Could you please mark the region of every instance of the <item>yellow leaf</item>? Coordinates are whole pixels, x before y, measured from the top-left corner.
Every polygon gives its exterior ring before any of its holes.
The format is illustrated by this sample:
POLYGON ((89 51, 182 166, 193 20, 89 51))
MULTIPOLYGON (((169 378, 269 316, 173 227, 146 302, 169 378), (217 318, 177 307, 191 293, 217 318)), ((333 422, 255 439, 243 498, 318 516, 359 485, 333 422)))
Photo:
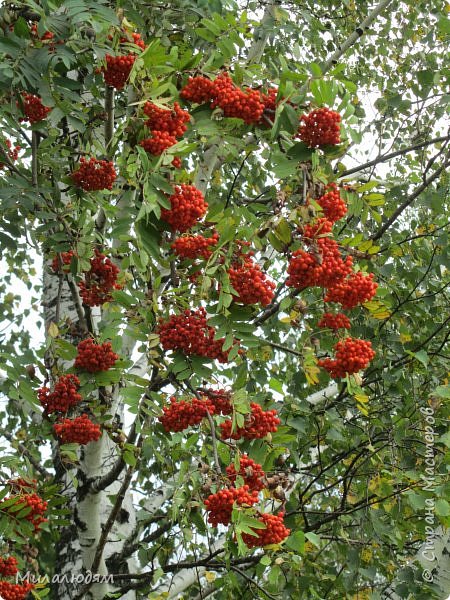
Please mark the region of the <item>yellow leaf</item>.
POLYGON ((410 334, 405 333, 401 333, 400 336, 400 341, 403 343, 411 341, 412 337, 410 334))
POLYGON ((56 338, 59 334, 59 330, 56 324, 57 323, 51 322, 48 328, 48 335, 53 338, 56 338))
POLYGON ((205 579, 206 579, 208 583, 214 582, 216 578, 216 574, 214 572, 206 571, 204 575, 205 575, 205 579))
POLYGON ((357 401, 358 403, 365 404, 369 402, 369 396, 363 393, 357 393, 359 394, 355 394, 354 397, 357 401))
POLYGON ((305 366, 304 369, 306 377, 308 384, 313 385, 317 384, 319 381, 318 375, 320 372, 320 368, 316 366, 305 366))

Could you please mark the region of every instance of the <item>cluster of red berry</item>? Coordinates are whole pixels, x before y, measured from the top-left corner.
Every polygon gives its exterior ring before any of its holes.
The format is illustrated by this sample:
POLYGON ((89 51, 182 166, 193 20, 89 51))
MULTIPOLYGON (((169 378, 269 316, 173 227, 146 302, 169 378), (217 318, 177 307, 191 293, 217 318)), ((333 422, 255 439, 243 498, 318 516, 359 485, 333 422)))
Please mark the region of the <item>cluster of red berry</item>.
POLYGON ((98 441, 102 435, 100 426, 91 421, 87 414, 84 414, 73 419, 64 419, 60 422, 54 425, 54 432, 62 444, 75 443, 85 445, 92 441, 98 441))
POLYGON ((74 365, 76 368, 84 370, 90 373, 94 373, 108 370, 115 365, 115 362, 120 358, 117 354, 113 352, 112 347, 110 342, 106 342, 102 344, 98 344, 91 338, 87 338, 79 343, 77 347, 78 353, 76 357, 74 365))
POLYGON ((0 597, 4 600, 24 600, 28 596, 29 592, 35 588, 35 585, 32 583, 14 584, 6 581, 0 581, 0 597))
POLYGON ((190 426, 197 425, 206 417, 207 413, 214 415, 230 415, 233 410, 231 399, 231 393, 222 389, 217 391, 210 389, 201 391, 202 398, 193 397, 189 402, 182 400, 177 400, 173 395, 170 399, 170 405, 163 407, 163 414, 159 419, 166 431, 171 431, 175 432, 184 430, 190 426))
POLYGON ((111 190, 117 175, 112 162, 104 160, 99 160, 92 157, 88 160, 82 156, 78 170, 72 172, 71 177, 74 183, 85 191, 111 190))
POLYGON ((216 390, 210 389, 205 389, 202 393, 206 395, 214 407, 214 414, 219 415, 228 415, 232 414, 233 410, 231 399, 231 393, 223 389, 216 390))
POLYGON ((341 118, 340 114, 325 107, 314 110, 307 115, 301 115, 300 120, 301 124, 298 131, 297 136, 311 148, 315 148, 326 145, 336 145, 340 143, 340 126, 341 118))
POLYGON ((328 290, 324 298, 326 302, 331 302, 340 303, 344 309, 348 310, 371 299, 375 295, 378 285, 377 283, 373 281, 374 273, 366 274, 359 272, 351 274, 348 278, 339 281, 328 290))
MULTIPOLYGON (((177 143, 177 138, 181 138, 187 129, 186 123, 189 123, 191 117, 187 111, 183 110, 176 101, 172 109, 165 109, 157 107, 153 102, 147 102, 144 106, 144 112, 148 118, 144 124, 150 129, 152 136, 141 141, 140 144, 147 152, 155 156, 159 156, 168 148, 177 143)), ((181 165, 181 158, 175 157, 171 164, 178 169, 181 165)))
POLYGON ((72 259, 75 254, 74 251, 71 250, 67 252, 63 252, 58 254, 53 258, 51 267, 54 273, 58 273, 61 271, 65 273, 70 273, 70 266, 72 259))
POLYGON ((222 73, 213 81, 202 76, 190 77, 187 83, 180 92, 180 96, 187 101, 199 104, 209 102, 211 109, 220 108, 224 117, 240 118, 247 124, 264 124, 263 117, 266 110, 272 119, 276 106, 276 97, 278 92, 277 88, 270 88, 267 94, 262 93, 258 90, 239 88, 233 81, 228 73, 222 73))
MULTIPOLYGON (((14 500, 14 503, 9 505, 3 510, 9 514, 17 515, 18 511, 28 507, 29 511, 24 518, 30 522, 34 527, 34 532, 37 533, 40 529, 40 525, 48 520, 43 516, 47 509, 48 503, 41 498, 37 493, 26 493, 22 492, 6 498, 4 501, 14 500)), ((0 505, 0 511, 2 510, 1 503, 0 505)))
POLYGON ((232 487, 220 490, 214 494, 210 494, 204 501, 205 507, 209 513, 208 520, 215 528, 219 524, 227 525, 230 524, 234 502, 239 506, 250 507, 258 502, 258 491, 254 490, 250 491, 249 485, 245 485, 239 488, 232 487))
POLYGON ((242 538, 244 542, 249 548, 258 547, 262 547, 273 544, 278 544, 290 535, 290 531, 284 524, 284 513, 280 513, 276 515, 265 513, 260 515, 258 519, 265 527, 265 529, 252 529, 256 535, 254 535, 247 533, 243 533, 242 538))
POLYGON ((82 300, 86 306, 99 306, 112 300, 111 292, 114 290, 120 290, 123 286, 117 283, 117 277, 119 273, 119 268, 108 258, 97 249, 95 249, 95 256, 90 260, 91 266, 90 270, 85 275, 85 280, 78 283, 82 300))
MULTIPOLYGON (((311 238, 305 236, 305 243, 309 244, 312 240, 312 248, 308 251, 301 249, 296 250, 293 254, 288 266, 288 274, 287 285, 300 289, 316 286, 326 288, 331 286, 346 276, 351 272, 352 264, 352 257, 350 256, 343 260, 336 241, 327 237, 311 238)), ((311 235, 311 231, 307 230, 307 236, 311 235)))
POLYGON ((276 410, 263 411, 261 406, 256 403, 250 403, 251 412, 245 418, 245 422, 243 427, 236 427, 234 432, 231 418, 220 424, 222 439, 232 439, 237 440, 243 438, 249 440, 254 439, 263 438, 269 433, 276 432, 280 421, 276 410))
POLYGON ((208 238, 200 234, 183 236, 176 239, 171 245, 171 247, 176 255, 181 258, 192 259, 201 258, 208 260, 212 254, 212 250, 217 244, 219 240, 219 236, 217 232, 215 232, 208 238))
POLYGON ((326 358, 318 360, 318 364, 327 370, 333 378, 341 378, 346 376, 346 374, 352 374, 357 372, 366 368, 375 355, 370 341, 348 337, 344 340, 339 342, 334 346, 335 354, 335 359, 326 358))
POLYGON ((350 329, 351 325, 349 318, 345 314, 341 313, 334 314, 328 312, 323 314, 323 315, 317 324, 319 328, 324 328, 333 330, 335 332, 340 329, 350 329))
POLYGON ((215 333, 215 329, 207 324, 206 312, 203 307, 195 311, 185 310, 181 315, 172 315, 166 323, 161 318, 156 330, 160 337, 161 344, 164 350, 179 350, 187 356, 192 355, 201 356, 216 359, 222 363, 228 362, 228 352, 221 351, 225 339, 214 340, 215 333))
POLYGON ((233 464, 226 467, 226 473, 231 483, 234 484, 238 475, 242 477, 244 481, 244 484, 248 486, 250 490, 254 490, 258 491, 262 490, 265 486, 263 479, 265 477, 265 473, 262 468, 262 466, 254 461, 245 454, 242 454, 239 459, 239 468, 238 472, 233 464))
POLYGON ((316 201, 322 208, 325 218, 332 223, 334 223, 344 217, 347 212, 347 206, 345 202, 341 197, 337 185, 334 183, 330 183, 327 187, 327 191, 316 201))
POLYGON ((177 400, 173 395, 170 399, 170 406, 163 406, 163 415, 158 418, 166 431, 179 432, 191 426, 197 425, 206 417, 207 413, 214 414, 214 406, 207 397, 200 399, 196 397, 192 398, 189 402, 182 400, 177 400))
POLYGON ((10 139, 4 139, 4 140, 0 138, 0 170, 4 168, 7 165, 1 161, 2 153, 4 154, 13 162, 17 161, 19 150, 22 148, 18 145, 16 145, 13 150, 10 139), (3 147, 6 146, 6 149, 3 147))
POLYGON ((18 562, 16 558, 12 556, 8 556, 10 557, 4 558, 0 557, 0 575, 3 576, 8 577, 16 575, 18 571, 18 562))
POLYGON ((250 252, 233 263, 228 271, 231 285, 237 294, 233 298, 235 302, 248 305, 260 303, 263 306, 267 306, 272 300, 274 295, 275 283, 267 278, 257 263, 253 260, 252 256, 253 252, 250 252))
POLYGON ((19 119, 22 121, 27 121, 31 124, 39 122, 45 119, 47 115, 52 109, 43 105, 40 97, 29 93, 24 92, 22 93, 23 101, 23 112, 26 117, 19 119))
MULTIPOLYGON (((109 86, 119 90, 123 89, 128 79, 137 56, 135 52, 133 52, 123 55, 113 56, 109 54, 106 55, 106 66, 101 69, 104 77, 105 83, 109 86)), ((127 35, 120 38, 120 45, 129 44, 133 44, 142 50, 146 47, 139 33, 131 33, 131 37, 130 39, 128 32, 127 35)))
POLYGON ((56 412, 66 413, 71 408, 80 403, 82 399, 81 395, 77 391, 80 385, 79 378, 72 374, 68 374, 60 377, 56 383, 52 393, 47 387, 43 387, 38 390, 38 398, 45 411, 46 415, 56 412))
POLYGON ((173 231, 185 232, 203 217, 207 210, 208 206, 204 199, 202 192, 192 185, 184 184, 174 187, 174 193, 168 198, 171 205, 171 209, 162 209, 161 214, 161 218, 165 220, 171 227, 173 231))

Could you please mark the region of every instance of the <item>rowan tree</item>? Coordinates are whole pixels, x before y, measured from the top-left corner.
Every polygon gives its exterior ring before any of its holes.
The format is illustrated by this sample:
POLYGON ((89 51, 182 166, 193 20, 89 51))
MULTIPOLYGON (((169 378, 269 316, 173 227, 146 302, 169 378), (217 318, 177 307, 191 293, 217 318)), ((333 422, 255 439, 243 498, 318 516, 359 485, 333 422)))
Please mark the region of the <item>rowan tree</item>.
POLYGON ((449 516, 447 462, 449 297, 448 214, 449 135, 444 112, 448 101, 448 10, 438 1, 251 2, 177 0, 171 3, 93 0, 25 1, 0 6, 0 183, 1 231, 0 431, 4 452, 0 460, 0 596, 4 598, 101 599, 360 598, 445 598, 444 550, 449 516))

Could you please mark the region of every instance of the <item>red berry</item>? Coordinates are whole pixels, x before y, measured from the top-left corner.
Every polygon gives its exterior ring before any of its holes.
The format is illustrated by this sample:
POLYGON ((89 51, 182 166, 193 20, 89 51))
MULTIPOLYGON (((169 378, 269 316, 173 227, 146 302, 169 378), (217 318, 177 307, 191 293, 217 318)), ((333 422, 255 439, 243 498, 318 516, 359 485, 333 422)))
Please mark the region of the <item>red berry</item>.
POLYGON ((0 581, 0 597, 4 600, 25 600, 31 590, 35 588, 34 583, 15 584, 5 581, 0 581))
POLYGON ((232 419, 228 420, 220 424, 222 439, 232 439, 237 440, 241 438, 250 439, 264 438, 268 433, 272 433, 277 431, 278 426, 281 422, 277 415, 277 410, 263 411, 260 405, 256 403, 250 403, 251 413, 246 416, 244 426, 235 428, 232 432, 232 419))
POLYGON ((103 160, 98 160, 92 157, 88 160, 83 157, 80 160, 80 165, 78 170, 74 171, 71 175, 72 179, 76 185, 86 191, 95 191, 107 189, 111 190, 116 177, 116 173, 112 162, 103 160))
POLYGON ((317 324, 319 328, 324 328, 331 329, 335 332, 340 329, 350 329, 351 325, 349 318, 345 314, 341 313, 336 314, 328 313, 324 313, 324 314, 317 324))
POLYGON ((228 272, 231 285, 238 295, 233 295, 234 301, 243 304, 255 304, 259 303, 263 306, 267 306, 272 301, 274 294, 275 283, 270 281, 250 255, 251 254, 247 254, 233 262, 228 272))
POLYGON ((80 295, 84 304, 92 307, 101 305, 112 300, 111 291, 121 289, 123 286, 117 283, 117 277, 120 269, 108 258, 95 248, 95 255, 91 260, 91 270, 85 274, 85 280, 78 283, 80 291, 80 295))
POLYGON ((92 422, 86 413, 74 419, 64 419, 60 422, 54 425, 53 428, 56 435, 62 444, 73 443, 77 443, 82 445, 86 445, 92 441, 98 441, 101 436, 101 430, 99 425, 92 422))
POLYGON ((236 470, 233 464, 226 467, 226 472, 231 483, 235 483, 237 475, 240 475, 243 479, 245 484, 249 486, 249 489, 258 491, 264 489, 264 483, 263 478, 265 474, 260 464, 257 463, 250 458, 245 453, 239 457, 239 471, 236 470))
POLYGON ((183 236, 178 238, 171 244, 171 248, 174 250, 175 254, 181 258, 192 259, 200 258, 209 259, 212 254, 212 248, 218 243, 219 239, 218 233, 214 232, 211 237, 207 238, 200 234, 183 236))
POLYGON ((219 524, 228 525, 231 520, 233 505, 248 507, 252 506, 258 502, 258 493, 256 490, 250 491, 249 486, 245 485, 240 488, 229 488, 221 490, 214 494, 209 495, 204 502, 206 508, 208 512, 208 522, 215 527, 219 524))
POLYGON ((165 323, 161 318, 156 331, 160 337, 161 344, 164 350, 179 350, 187 356, 191 355, 202 356, 217 360, 222 363, 228 362, 228 355, 229 351, 221 351, 225 339, 214 340, 215 333, 215 329, 207 324, 206 312, 204 308, 195 311, 186 310, 181 315, 173 315, 165 323))
POLYGON ((23 113, 25 114, 25 118, 19 120, 27 121, 31 124, 38 122, 45 119, 47 115, 52 109, 43 105, 40 97, 35 95, 24 92, 22 93, 23 99, 23 113))
POLYGON ((284 513, 277 515, 265 513, 260 515, 259 521, 265 525, 265 529, 254 529, 255 536, 245 533, 242 535, 242 539, 249 548, 257 547, 261 547, 273 544, 279 544, 290 534, 290 530, 285 527, 283 519, 284 513))
POLYGON ((119 356, 112 351, 111 343, 107 342, 102 344, 98 344, 91 338, 89 338, 80 342, 77 347, 78 353, 75 360, 74 367, 93 373, 102 371, 106 371, 113 367, 119 356))
POLYGON ((375 295, 378 285, 373 279, 374 277, 373 272, 367 275, 361 272, 353 273, 347 278, 339 281, 328 290, 325 296, 325 302, 331 302, 340 303, 344 309, 350 309, 358 305, 368 301, 375 295))
POLYGON ((55 412, 61 412, 66 413, 69 409, 78 404, 82 401, 82 397, 77 391, 80 385, 79 379, 75 375, 70 374, 59 377, 52 392, 46 387, 38 389, 38 398, 45 411, 46 415, 55 412))
POLYGON ((180 399, 179 402, 173 395, 170 399, 170 406, 163 406, 163 415, 158 418, 166 431, 178 432, 194 425, 198 425, 208 413, 214 414, 214 406, 206 396, 201 400, 195 397, 188 402, 180 399))
POLYGON ((307 115, 300 116, 300 120, 303 124, 299 128, 297 135, 300 139, 306 143, 309 147, 314 148, 326 145, 336 145, 340 143, 340 124, 341 118, 340 114, 325 107, 314 110, 307 115))
POLYGON ((334 346, 335 352, 335 359, 326 358, 318 361, 318 364, 326 369, 333 378, 343 378, 348 374, 352 374, 366 368, 376 354, 372 349, 371 342, 369 341, 348 337, 344 340, 339 342, 334 346))
POLYGON ((169 201, 171 205, 171 209, 162 209, 161 214, 161 218, 168 222, 173 231, 177 231, 184 232, 193 226, 206 213, 208 206, 204 199, 202 192, 192 185, 182 184, 179 186, 175 186, 174 194, 169 197, 169 201))
POLYGON ((74 251, 71 250, 67 252, 63 252, 57 255, 53 258, 52 265, 52 269, 55 273, 59 273, 61 270, 65 273, 70 273, 70 266, 72 259, 75 255, 74 251))

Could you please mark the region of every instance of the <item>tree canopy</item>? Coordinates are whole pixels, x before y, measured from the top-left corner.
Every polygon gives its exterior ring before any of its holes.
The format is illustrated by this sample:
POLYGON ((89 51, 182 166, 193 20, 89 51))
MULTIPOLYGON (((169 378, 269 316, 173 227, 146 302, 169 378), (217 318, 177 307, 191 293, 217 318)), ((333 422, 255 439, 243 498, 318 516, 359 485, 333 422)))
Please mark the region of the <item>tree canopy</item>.
POLYGON ((64 599, 263 598, 324 599, 447 598, 444 541, 450 515, 448 469, 449 286, 448 221, 449 190, 448 67, 449 5, 435 1, 195 1, 28 0, 0 5, 0 394, 0 597, 64 599), (22 299, 13 286, 20 280, 29 296, 22 299))

